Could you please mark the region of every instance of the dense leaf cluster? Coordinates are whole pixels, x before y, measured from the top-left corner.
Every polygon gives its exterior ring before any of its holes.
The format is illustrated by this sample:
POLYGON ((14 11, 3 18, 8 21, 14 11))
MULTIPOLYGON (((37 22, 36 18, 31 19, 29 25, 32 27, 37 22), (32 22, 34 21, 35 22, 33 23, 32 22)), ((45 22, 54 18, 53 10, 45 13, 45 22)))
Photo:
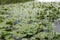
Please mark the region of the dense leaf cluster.
POLYGON ((60 18, 60 3, 45 3, 31 2, 27 2, 25 3, 15 4, 5 5, 1 5, 0 8, 0 39, 3 40, 26 40, 24 39, 29 40, 59 40, 60 36, 60 35, 56 34, 56 32, 54 30, 54 26, 51 24, 53 23, 58 19, 60 18))

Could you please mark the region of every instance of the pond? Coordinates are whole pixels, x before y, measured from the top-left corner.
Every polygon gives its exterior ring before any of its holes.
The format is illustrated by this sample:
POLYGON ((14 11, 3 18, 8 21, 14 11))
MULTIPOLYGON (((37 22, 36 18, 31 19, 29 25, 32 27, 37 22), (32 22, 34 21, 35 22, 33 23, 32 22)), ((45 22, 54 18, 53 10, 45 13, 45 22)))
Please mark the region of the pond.
POLYGON ((58 20, 55 24, 56 28, 55 28, 58 33, 60 33, 60 20, 58 20))

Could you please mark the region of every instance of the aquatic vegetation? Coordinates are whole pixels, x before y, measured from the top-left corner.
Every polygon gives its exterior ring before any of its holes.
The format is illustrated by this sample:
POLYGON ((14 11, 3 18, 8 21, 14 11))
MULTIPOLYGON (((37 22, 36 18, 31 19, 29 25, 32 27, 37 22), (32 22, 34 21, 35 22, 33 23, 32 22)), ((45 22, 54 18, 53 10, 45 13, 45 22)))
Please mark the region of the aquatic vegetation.
POLYGON ((49 3, 42 3, 38 2, 40 3, 36 2, 28 2, 24 3, 16 4, 2 5, 0 7, 0 39, 3 40, 15 40, 13 39, 17 40, 18 39, 23 40, 27 39, 32 40, 55 40, 53 39, 58 40, 59 40, 60 35, 58 33, 57 35, 55 31, 54 30, 54 26, 51 24, 53 23, 58 19, 60 18, 60 7, 59 3, 51 3, 53 2, 49 3))

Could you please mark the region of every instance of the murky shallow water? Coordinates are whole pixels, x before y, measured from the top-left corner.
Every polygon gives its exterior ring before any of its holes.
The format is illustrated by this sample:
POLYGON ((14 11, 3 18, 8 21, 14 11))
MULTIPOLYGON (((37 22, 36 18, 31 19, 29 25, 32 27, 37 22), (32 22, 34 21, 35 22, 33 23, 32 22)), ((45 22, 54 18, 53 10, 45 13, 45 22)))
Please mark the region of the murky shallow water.
POLYGON ((56 31, 56 32, 60 33, 60 20, 59 20, 55 23, 56 29, 55 27, 56 31))

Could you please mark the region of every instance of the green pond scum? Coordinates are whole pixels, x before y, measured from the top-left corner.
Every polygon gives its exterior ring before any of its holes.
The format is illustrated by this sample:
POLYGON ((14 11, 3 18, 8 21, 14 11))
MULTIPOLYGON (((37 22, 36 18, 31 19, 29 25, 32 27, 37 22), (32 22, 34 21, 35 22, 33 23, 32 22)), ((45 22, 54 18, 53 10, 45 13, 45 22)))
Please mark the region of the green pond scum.
POLYGON ((58 34, 55 30, 54 26, 52 25, 56 20, 60 18, 60 3, 51 2, 49 3, 37 2, 32 1, 32 2, 18 3, 14 4, 10 4, 0 5, 0 40, 60 40, 60 34, 58 34))

